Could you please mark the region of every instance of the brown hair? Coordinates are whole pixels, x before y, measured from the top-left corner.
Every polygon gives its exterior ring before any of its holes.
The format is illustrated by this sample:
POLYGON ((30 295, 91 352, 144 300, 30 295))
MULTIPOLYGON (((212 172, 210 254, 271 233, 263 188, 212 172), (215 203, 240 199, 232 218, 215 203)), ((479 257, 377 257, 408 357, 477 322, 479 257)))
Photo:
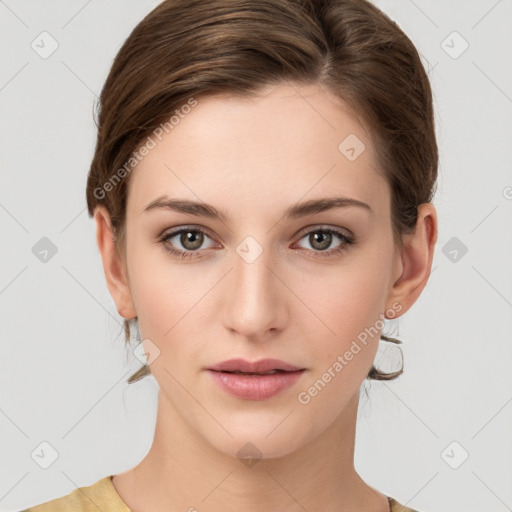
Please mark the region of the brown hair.
MULTIPOLYGON (((136 152, 159 126, 169 126, 169 117, 195 98, 216 94, 247 96, 256 94, 265 86, 289 81, 300 84, 321 84, 344 101, 370 130, 380 167, 392 190, 392 220, 394 241, 403 247, 402 234, 413 232, 417 219, 417 206, 432 200, 436 186, 438 159, 431 86, 417 50, 398 25, 367 0, 166 0, 149 13, 134 29, 119 51, 102 90, 97 110, 97 142, 88 177, 86 193, 89 215, 93 216, 96 206, 103 205, 107 209, 119 254, 124 256, 125 216, 130 167, 136 165, 136 152)), ((392 380, 403 372, 403 362, 400 370, 385 374, 372 365, 367 378, 378 380, 392 380)), ((150 373, 149 366, 145 365, 127 380, 132 383, 150 373)), ((123 320, 126 343, 130 341, 131 323, 135 319, 123 320)), ((400 340, 382 335, 381 339, 400 344, 400 340)))

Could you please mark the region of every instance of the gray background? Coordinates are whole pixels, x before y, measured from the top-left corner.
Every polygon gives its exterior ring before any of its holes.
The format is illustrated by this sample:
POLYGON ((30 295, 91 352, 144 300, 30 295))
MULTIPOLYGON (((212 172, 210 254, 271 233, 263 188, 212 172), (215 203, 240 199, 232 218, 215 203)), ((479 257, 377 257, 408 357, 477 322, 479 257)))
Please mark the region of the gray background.
MULTIPOLYGON (((85 208, 85 181, 96 137, 91 109, 117 50, 139 20, 156 5, 157 1, 0 1, 1 68, 0 73, 1 130, 0 216, 2 235, 0 277, 1 336, 0 471, 0 510, 13 511, 60 496, 139 463, 151 445, 158 388, 152 376, 130 387, 125 380, 140 362, 124 349, 121 321, 106 287, 92 222, 85 208), (59 456, 46 470, 40 466, 51 461, 31 454, 52 452, 43 442, 49 443, 59 456), (47 30, 59 47, 45 59, 30 46, 38 44, 38 52, 51 50, 52 40, 40 33, 47 30), (58 251, 41 259, 48 244, 47 237, 58 251)), ((413 40, 423 57, 434 87, 441 164, 436 205, 441 226, 430 281, 414 307, 395 323, 404 342, 405 372, 396 382, 366 384, 371 399, 362 394, 356 448, 356 467, 368 484, 423 512, 512 511, 512 337, 512 283, 510 265, 512 258, 512 65, 512 0, 484 0, 474 1, 380 0, 375 3, 391 16, 413 40)), ((377 360, 386 370, 398 363, 394 353, 381 348, 377 360)))

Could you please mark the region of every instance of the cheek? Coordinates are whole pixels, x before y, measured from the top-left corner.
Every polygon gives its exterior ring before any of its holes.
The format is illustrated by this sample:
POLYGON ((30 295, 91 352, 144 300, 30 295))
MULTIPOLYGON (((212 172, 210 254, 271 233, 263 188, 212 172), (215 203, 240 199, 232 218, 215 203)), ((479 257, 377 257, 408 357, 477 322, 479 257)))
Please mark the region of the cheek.
POLYGON ((355 394, 368 374, 377 352, 382 322, 382 312, 384 281, 375 268, 371 273, 364 269, 356 272, 352 266, 349 272, 342 269, 319 280, 315 280, 313 285, 307 280, 303 282, 304 288, 298 293, 303 297, 307 297, 307 304, 315 314, 305 313, 298 317, 306 318, 298 328, 309 333, 311 361, 311 372, 301 387, 298 401, 307 413, 313 415, 321 412, 323 424, 330 424, 355 394))
POLYGON ((152 365, 152 373, 162 376, 162 364, 174 374, 180 374, 191 366, 191 361, 198 362, 197 355, 201 354, 207 341, 206 333, 210 332, 211 326, 206 319, 212 317, 207 315, 206 310, 216 298, 214 287, 220 276, 201 268, 201 263, 176 263, 161 249, 134 243, 129 255, 128 264, 132 297, 137 316, 141 338, 150 340, 157 345, 163 357, 156 359, 152 365))
POLYGON ((182 322, 187 322, 187 314, 191 313, 200 293, 198 289, 200 277, 191 280, 192 274, 179 269, 177 265, 170 262, 166 257, 163 250, 159 248, 149 247, 143 243, 138 244, 134 243, 128 258, 128 263, 131 293, 138 319, 140 331, 143 337, 154 339, 160 344, 171 338, 182 322))
POLYGON ((306 328, 317 345, 323 348, 316 353, 321 365, 330 366, 335 360, 352 346, 354 340, 361 350, 354 346, 353 351, 358 351, 357 363, 349 365, 354 366, 360 365, 365 367, 373 361, 378 344, 386 298, 389 268, 389 262, 383 258, 378 259, 370 254, 364 255, 361 251, 361 257, 335 267, 324 273, 302 279, 296 292, 299 297, 303 297, 308 310, 302 317, 307 324, 306 328))

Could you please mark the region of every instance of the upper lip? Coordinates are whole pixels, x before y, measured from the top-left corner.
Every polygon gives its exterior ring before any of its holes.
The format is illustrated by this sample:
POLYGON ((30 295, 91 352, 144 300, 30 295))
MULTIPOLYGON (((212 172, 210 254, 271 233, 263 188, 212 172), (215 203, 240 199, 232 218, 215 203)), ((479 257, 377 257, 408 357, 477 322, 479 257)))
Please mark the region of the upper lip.
POLYGON ((206 368, 209 370, 220 371, 235 371, 255 373, 262 373, 274 370, 293 371, 302 370, 302 368, 296 366, 277 359, 264 359, 252 362, 242 359, 230 359, 206 368))

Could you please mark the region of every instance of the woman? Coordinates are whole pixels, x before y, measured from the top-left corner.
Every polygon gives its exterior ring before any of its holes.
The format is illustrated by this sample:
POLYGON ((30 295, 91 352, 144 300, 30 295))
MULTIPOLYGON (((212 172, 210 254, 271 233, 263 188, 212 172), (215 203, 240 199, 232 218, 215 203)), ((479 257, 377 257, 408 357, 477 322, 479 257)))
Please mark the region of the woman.
POLYGON ((394 379, 404 368, 386 375, 372 365, 380 338, 397 343, 401 341, 380 334, 386 318, 399 318, 413 305, 428 281, 437 235, 437 217, 433 204, 438 159, 430 84, 415 47, 397 25, 370 3, 360 0, 215 0, 211 1, 165 0, 138 24, 118 53, 101 94, 97 145, 87 182, 87 204, 97 226, 97 240, 110 293, 124 322, 127 342, 134 326, 148 362, 128 382, 135 382, 151 372, 159 386, 157 422, 152 448, 138 466, 30 510, 36 512, 97 510, 146 512, 247 510, 379 512, 411 510, 365 483, 355 470, 353 461, 359 391, 364 379, 394 379))

